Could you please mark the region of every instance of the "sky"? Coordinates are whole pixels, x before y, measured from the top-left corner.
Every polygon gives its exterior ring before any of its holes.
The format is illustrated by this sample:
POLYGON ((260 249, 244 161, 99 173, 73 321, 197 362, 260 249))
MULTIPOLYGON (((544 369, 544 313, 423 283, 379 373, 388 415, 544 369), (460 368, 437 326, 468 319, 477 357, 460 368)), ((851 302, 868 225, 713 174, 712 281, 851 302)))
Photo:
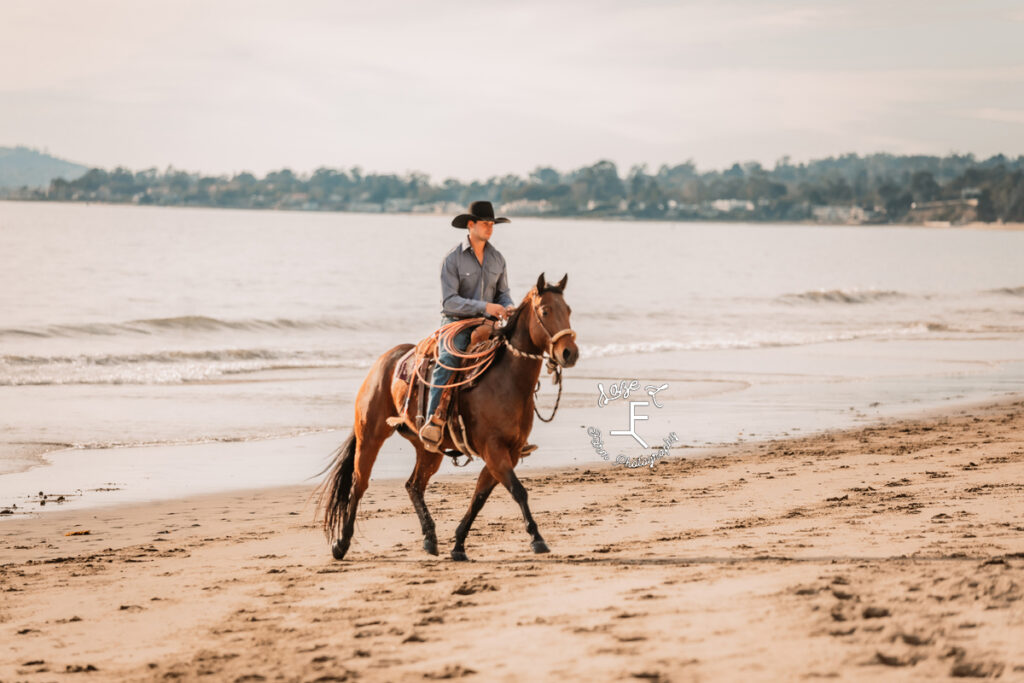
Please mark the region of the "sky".
POLYGON ((849 153, 1024 155, 1024 2, 1014 1, 736 0, 697 2, 579 0, 536 2, 350 0, 270 2, 97 0, 5 0, 0 5, 0 146, 28 145, 92 167, 175 168, 212 174, 361 167, 365 172, 426 173, 434 178, 480 179, 548 166, 566 171, 609 158, 624 172, 637 163, 655 169, 691 160, 704 170, 755 160, 769 167, 784 155, 798 161, 849 153))

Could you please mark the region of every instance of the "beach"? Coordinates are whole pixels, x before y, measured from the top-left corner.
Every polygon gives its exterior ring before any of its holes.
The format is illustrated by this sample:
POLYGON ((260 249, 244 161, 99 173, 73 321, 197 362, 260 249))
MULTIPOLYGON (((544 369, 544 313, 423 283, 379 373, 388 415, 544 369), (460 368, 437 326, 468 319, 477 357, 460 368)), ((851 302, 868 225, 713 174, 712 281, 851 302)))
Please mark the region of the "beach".
POLYGON ((3 650, 0 680, 47 680, 69 671, 94 680, 430 680, 794 680, 820 678, 897 680, 954 676, 1024 677, 1024 402, 1018 398, 799 438, 747 443, 704 452, 675 452, 652 467, 627 468, 604 462, 523 472, 532 510, 552 552, 533 556, 517 509, 506 491, 497 489, 468 537, 469 563, 452 563, 446 556, 455 526, 467 507, 475 477, 456 473, 435 478, 425 497, 438 525, 442 556, 426 556, 410 501, 399 480, 374 481, 362 502, 354 543, 345 562, 334 561, 314 514, 311 485, 228 493, 6 520, 0 540, 3 650))

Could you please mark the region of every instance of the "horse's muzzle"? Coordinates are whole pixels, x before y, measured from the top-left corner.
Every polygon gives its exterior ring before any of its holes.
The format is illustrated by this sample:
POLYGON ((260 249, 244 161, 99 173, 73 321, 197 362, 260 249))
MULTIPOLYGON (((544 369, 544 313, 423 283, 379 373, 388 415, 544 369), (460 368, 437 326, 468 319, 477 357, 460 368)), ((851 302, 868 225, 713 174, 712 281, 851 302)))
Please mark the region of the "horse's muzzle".
POLYGON ((579 351, 575 346, 569 347, 567 346, 555 355, 555 360, 561 367, 570 368, 574 366, 578 359, 579 355, 579 351))

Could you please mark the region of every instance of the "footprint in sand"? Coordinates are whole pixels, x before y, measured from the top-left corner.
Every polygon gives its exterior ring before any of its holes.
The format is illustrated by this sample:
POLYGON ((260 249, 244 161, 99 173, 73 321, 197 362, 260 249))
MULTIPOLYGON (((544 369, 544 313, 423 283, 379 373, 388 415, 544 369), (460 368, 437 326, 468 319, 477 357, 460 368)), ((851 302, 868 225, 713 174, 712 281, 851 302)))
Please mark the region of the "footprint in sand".
POLYGON ((452 592, 453 595, 470 595, 484 591, 497 591, 498 588, 483 581, 483 577, 477 577, 463 583, 452 592))
POLYGON ((476 670, 457 664, 444 666, 446 667, 438 672, 430 672, 422 674, 424 678, 434 680, 443 680, 459 678, 471 675, 476 674, 476 670))
POLYGON ((989 678, 994 677, 1000 677, 1005 667, 1004 663, 987 661, 962 661, 955 664, 952 668, 950 674, 954 677, 989 678))
POLYGON ((924 658, 924 655, 908 653, 900 654, 889 654, 878 651, 876 654, 876 661, 887 666, 894 667, 899 667, 912 666, 924 658))
POLYGON ((445 622, 442 616, 436 615, 431 615, 433 616, 428 616, 422 619, 415 624, 415 626, 426 626, 432 624, 440 624, 445 622))
POLYGON ((831 589, 832 595, 836 598, 840 600, 848 600, 852 599, 856 597, 853 593, 837 588, 833 586, 831 589))

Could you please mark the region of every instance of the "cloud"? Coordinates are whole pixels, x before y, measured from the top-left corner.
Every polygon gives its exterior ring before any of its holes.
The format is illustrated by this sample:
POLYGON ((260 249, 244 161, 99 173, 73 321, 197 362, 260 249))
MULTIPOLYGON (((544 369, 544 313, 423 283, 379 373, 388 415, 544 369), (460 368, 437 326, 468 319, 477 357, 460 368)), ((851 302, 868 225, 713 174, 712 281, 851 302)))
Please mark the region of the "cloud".
POLYGON ((1024 125, 1024 109, 981 108, 979 109, 969 110, 965 113, 971 117, 987 121, 1024 125))
POLYGON ((1 144, 26 143, 100 165, 175 166, 213 172, 358 164, 370 170, 418 170, 467 178, 528 170, 542 163, 568 168, 609 156, 622 165, 675 163, 692 157, 706 168, 749 158, 769 162, 787 153, 796 158, 875 148, 1024 152, 1024 134, 994 136, 991 121, 1013 123, 1024 106, 1024 56, 1012 38, 1017 29, 997 3, 843 2, 619 2, 422 3, 400 0, 369 4, 304 1, 289 6, 184 0, 166 5, 119 0, 91 3, 39 1, 13 4, 0 25, 0 129, 7 138, 1 144))

